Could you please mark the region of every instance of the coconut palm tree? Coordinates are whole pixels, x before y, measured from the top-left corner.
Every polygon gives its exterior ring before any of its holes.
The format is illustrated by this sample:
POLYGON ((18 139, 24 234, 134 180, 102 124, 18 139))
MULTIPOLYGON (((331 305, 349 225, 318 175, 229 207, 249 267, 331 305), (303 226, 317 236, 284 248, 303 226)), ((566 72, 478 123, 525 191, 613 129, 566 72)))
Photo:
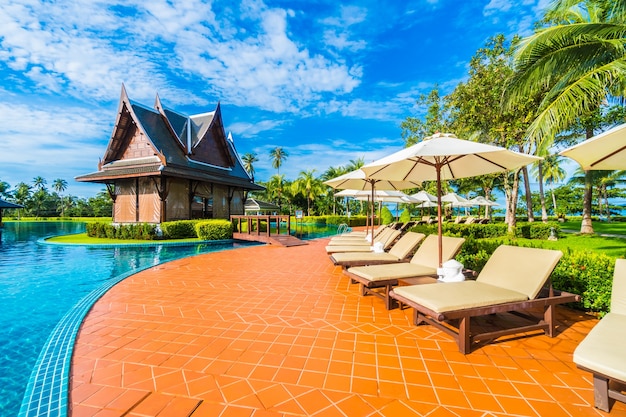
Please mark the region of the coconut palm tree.
POLYGON ((65 207, 63 203, 63 198, 60 194, 67 189, 68 184, 66 183, 68 182, 62 179, 58 178, 53 181, 53 189, 58 193, 61 200, 61 205, 60 203, 61 211, 61 216, 64 217, 65 207))
POLYGON ((543 90, 547 91, 540 105, 540 111, 528 130, 529 137, 539 138, 554 135, 568 128, 583 114, 591 112, 609 96, 624 96, 626 81, 626 0, 555 0, 546 14, 544 21, 548 26, 538 30, 532 35, 522 40, 516 52, 516 73, 507 92, 508 103, 524 98, 533 92, 543 90))
POLYGON ((258 161, 258 157, 257 157, 256 153, 246 153, 242 156, 242 160, 244 163, 244 167, 246 170, 250 175, 253 182, 254 182, 254 175, 255 171, 253 165, 254 163, 258 161))
POLYGON ((559 166, 563 158, 557 154, 545 156, 542 162, 543 177, 550 190, 553 206, 553 211, 555 215, 558 215, 556 200, 554 192, 554 184, 562 182, 566 176, 566 171, 559 166))
POLYGON ((33 178, 33 186, 39 190, 45 190, 47 182, 43 177, 39 176, 33 178))
MULTIPOLYGON (((526 132, 532 140, 553 136, 573 126, 581 117, 591 121, 591 115, 597 114, 601 105, 610 97, 625 97, 626 86, 626 0, 555 0, 547 11, 544 20, 546 26, 521 42, 516 53, 516 72, 507 91, 507 103, 510 105, 538 91, 546 92, 539 106, 539 113, 526 132)), ((590 173, 586 181, 581 228, 581 233, 593 233, 591 218, 591 195, 592 179, 590 173)), ((586 126, 586 138, 592 137, 596 126, 592 123, 586 126)))
POLYGON ((292 189, 294 194, 300 193, 304 195, 307 201, 307 216, 310 216, 310 205, 312 200, 313 200, 323 192, 323 185, 320 179, 314 176, 315 169, 311 170, 300 172, 298 178, 292 183, 292 189))
POLYGON ((277 174, 280 175, 280 168, 282 164, 287 157, 288 157, 288 153, 281 147, 276 147, 270 152, 270 156, 272 159, 272 167, 276 169, 277 169, 277 174))

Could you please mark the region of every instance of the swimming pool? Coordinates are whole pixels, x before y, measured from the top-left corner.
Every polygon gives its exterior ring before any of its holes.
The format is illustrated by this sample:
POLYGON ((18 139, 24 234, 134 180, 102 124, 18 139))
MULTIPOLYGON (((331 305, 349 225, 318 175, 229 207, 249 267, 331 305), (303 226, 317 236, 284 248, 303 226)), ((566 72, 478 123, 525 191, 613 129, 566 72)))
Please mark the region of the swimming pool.
MULTIPOLYGON (((54 235, 84 232, 84 223, 66 222, 15 222, 5 223, 0 242, 0 325, 3 330, 0 334, 0 416, 14 416, 18 415, 28 381, 42 349, 55 326, 75 305, 111 280, 157 264, 192 255, 247 246, 252 243, 236 243, 206 244, 186 246, 146 246, 98 247, 42 244, 38 242, 41 238, 54 235)), ((306 226, 303 230, 303 238, 313 238, 333 234, 333 229, 306 226)))

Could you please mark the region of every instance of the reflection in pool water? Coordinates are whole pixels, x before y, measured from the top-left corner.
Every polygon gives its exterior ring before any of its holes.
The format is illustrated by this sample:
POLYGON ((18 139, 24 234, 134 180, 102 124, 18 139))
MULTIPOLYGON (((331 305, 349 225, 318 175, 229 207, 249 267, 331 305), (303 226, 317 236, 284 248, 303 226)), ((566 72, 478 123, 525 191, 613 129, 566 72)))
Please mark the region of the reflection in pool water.
MULTIPOLYGON (((14 416, 18 414, 23 396, 29 377, 42 348, 55 325, 75 304, 111 278, 136 270, 183 257, 215 251, 226 250, 249 245, 249 243, 238 243, 204 244, 187 246, 99 247, 39 244, 38 240, 47 236, 84 232, 84 223, 68 222, 9 222, 4 225, 0 241, 0 326, 3 330, 0 334, 0 416, 14 416)), ((329 229, 305 225, 301 230, 304 234, 303 238, 313 238, 328 235, 329 229)))

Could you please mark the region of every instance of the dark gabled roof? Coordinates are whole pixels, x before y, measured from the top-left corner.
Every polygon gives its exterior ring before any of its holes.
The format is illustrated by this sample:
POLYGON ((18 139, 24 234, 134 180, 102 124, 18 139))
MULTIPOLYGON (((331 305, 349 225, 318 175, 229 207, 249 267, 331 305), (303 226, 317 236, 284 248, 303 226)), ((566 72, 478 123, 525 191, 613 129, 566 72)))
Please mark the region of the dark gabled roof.
POLYGON ((244 208, 248 211, 258 210, 262 211, 271 210, 279 210, 280 208, 279 206, 271 203, 258 200, 252 198, 248 198, 245 203, 244 208))
POLYGON ((130 100, 123 86, 116 124, 103 159, 97 172, 76 177, 78 181, 106 182, 118 178, 126 178, 137 176, 167 175, 225 184, 252 190, 260 190, 265 189, 254 183, 244 167, 231 139, 226 138, 221 117, 221 111, 218 103, 215 111, 191 116, 186 116, 164 107, 158 95, 153 109, 130 100), (143 134, 152 150, 153 157, 122 159, 136 128, 143 134))
POLYGON ((0 199, 0 209, 8 209, 19 208, 23 208, 23 206, 22 205, 13 203, 0 199))

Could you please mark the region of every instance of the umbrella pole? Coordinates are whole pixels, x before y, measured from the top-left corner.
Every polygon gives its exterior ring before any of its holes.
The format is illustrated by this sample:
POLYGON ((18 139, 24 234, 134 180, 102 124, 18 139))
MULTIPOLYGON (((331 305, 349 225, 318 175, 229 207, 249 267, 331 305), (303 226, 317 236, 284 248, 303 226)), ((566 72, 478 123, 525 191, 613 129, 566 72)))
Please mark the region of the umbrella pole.
POLYGON ((439 267, 442 267, 442 229, 441 196, 442 192, 441 187, 441 182, 440 173, 441 167, 437 161, 436 166, 437 180, 437 203, 438 225, 438 263, 439 267))

